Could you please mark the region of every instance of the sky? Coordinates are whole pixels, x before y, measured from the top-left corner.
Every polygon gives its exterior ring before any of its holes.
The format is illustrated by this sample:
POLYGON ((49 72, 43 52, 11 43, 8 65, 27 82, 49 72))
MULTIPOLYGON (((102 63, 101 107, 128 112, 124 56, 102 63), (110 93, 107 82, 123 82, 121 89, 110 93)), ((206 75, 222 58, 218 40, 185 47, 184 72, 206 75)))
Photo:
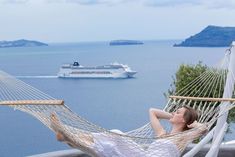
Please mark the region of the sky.
POLYGON ((25 39, 42 41, 47 42, 72 42, 95 41, 106 41, 118 39, 154 40, 184 39, 199 32, 208 25, 225 26, 235 26, 235 0, 0 0, 0 40, 10 40, 25 39))

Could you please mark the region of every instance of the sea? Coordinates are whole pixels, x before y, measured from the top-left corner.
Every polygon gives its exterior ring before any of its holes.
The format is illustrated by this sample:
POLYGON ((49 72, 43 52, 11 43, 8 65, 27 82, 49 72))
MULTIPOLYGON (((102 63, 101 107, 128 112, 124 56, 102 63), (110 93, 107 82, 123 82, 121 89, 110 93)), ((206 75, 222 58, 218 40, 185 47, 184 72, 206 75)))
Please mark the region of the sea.
MULTIPOLYGON (((124 131, 135 129, 145 124, 149 121, 148 116, 148 110, 150 107, 163 108, 167 101, 163 94, 169 89, 177 70, 181 64, 196 64, 200 61, 209 66, 216 65, 224 56, 227 47, 217 48, 176 47, 172 45, 181 41, 177 40, 153 40, 151 41, 144 41, 145 45, 109 46, 109 42, 90 42, 68 43, 52 43, 47 47, 34 47, 0 48, 0 70, 4 71, 27 83, 56 98, 64 100, 66 105, 77 114, 96 124, 108 129, 118 129, 124 131), (57 78, 57 74, 61 65, 65 63, 72 63, 77 60, 81 65, 88 66, 94 66, 107 64, 116 62, 129 65, 133 70, 138 72, 134 78, 126 79, 65 79, 57 78)), ((68 146, 57 141, 53 132, 52 132, 33 117, 27 114, 5 106, 0 106, 0 157, 20 157, 60 150, 69 149, 68 146)), ((234 140, 235 130, 234 124, 231 124, 230 131, 226 134, 225 141, 234 140)))

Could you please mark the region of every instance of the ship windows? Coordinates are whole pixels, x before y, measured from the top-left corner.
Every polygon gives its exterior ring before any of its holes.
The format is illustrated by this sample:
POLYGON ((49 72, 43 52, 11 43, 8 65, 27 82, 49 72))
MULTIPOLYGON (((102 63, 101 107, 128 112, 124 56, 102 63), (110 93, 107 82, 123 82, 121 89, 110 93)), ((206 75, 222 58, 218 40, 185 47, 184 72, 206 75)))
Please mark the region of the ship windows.
POLYGON ((111 72, 107 71, 75 71, 71 72, 71 74, 111 74, 111 72))

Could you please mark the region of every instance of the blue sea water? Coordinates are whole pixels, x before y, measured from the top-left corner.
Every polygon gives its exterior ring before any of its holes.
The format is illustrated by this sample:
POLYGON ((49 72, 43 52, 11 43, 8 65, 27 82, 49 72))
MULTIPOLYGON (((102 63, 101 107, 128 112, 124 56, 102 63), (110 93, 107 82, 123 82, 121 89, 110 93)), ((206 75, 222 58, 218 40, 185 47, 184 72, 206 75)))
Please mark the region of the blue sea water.
MULTIPOLYGON (((52 44, 48 47, 9 48, 4 49, 0 49, 0 69, 15 76, 21 76, 20 79, 31 85, 56 98, 65 100, 65 102, 73 111, 92 122, 108 129, 117 128, 121 130, 126 131, 137 128, 148 122, 148 109, 151 107, 163 108, 166 102, 163 93, 167 91, 172 81, 172 77, 181 63, 191 64, 195 64, 201 61, 209 66, 214 65, 223 58, 226 48, 194 48, 172 47, 173 44, 180 41, 146 41, 144 45, 114 46, 109 46, 107 42, 94 42, 74 43, 52 44), (57 73, 61 64, 74 62, 72 61, 79 61, 81 65, 93 66, 106 64, 114 62, 118 62, 129 65, 132 69, 138 71, 135 78, 131 79, 61 79, 54 77, 57 73)), ((53 133, 34 118, 24 113, 12 109, 5 106, 0 106, 0 157, 18 157, 51 151, 64 149, 68 149, 67 145, 57 142, 53 133)), ((230 140, 234 136, 234 132, 226 135, 225 140, 230 140)), ((231 131, 235 130, 233 125, 231 131)))

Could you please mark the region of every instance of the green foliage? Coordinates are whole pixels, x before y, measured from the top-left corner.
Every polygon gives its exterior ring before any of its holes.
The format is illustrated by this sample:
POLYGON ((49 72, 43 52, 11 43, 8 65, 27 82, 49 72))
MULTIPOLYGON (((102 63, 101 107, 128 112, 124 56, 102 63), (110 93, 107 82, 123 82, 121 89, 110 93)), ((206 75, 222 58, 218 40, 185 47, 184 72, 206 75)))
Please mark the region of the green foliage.
POLYGON ((230 123, 231 122, 235 122, 235 108, 234 108, 229 111, 228 122, 230 123))
MULTIPOLYGON (((175 75, 175 76, 172 77, 172 81, 173 80, 167 93, 164 93, 165 96, 171 95, 178 92, 178 91, 182 89, 199 76, 209 68, 205 65, 203 65, 201 61, 195 65, 191 65, 181 64, 179 68, 175 75)), ((228 122, 235 122, 235 108, 229 111, 228 122)), ((197 93, 198 88, 192 88, 188 89, 189 94, 190 93, 197 93)), ((218 97, 221 97, 222 95, 218 93, 218 97)), ((208 85, 208 88, 214 88, 212 87, 208 85)), ((219 90, 220 89, 216 90, 219 91, 219 90)), ((224 82, 223 83, 224 85, 224 82)))
MULTIPOLYGON (((175 75, 175 76, 172 77, 173 81, 170 86, 170 88, 167 93, 164 93, 165 96, 170 95, 177 92, 183 88, 187 85, 204 72, 206 71, 207 67, 205 64, 204 66, 200 60, 199 63, 195 65, 188 65, 184 64, 180 65, 179 69, 178 70, 175 75)), ((192 88, 191 90, 193 90, 192 88)), ((191 92, 190 90, 189 92, 191 92)))
POLYGON ((200 75, 204 72, 206 71, 207 67, 206 65, 202 65, 202 62, 199 62, 199 63, 194 66, 195 65, 186 65, 182 64, 179 68, 179 69, 176 74, 175 87, 176 87, 175 89, 176 91, 174 92, 178 92, 181 89, 187 85, 200 75))

